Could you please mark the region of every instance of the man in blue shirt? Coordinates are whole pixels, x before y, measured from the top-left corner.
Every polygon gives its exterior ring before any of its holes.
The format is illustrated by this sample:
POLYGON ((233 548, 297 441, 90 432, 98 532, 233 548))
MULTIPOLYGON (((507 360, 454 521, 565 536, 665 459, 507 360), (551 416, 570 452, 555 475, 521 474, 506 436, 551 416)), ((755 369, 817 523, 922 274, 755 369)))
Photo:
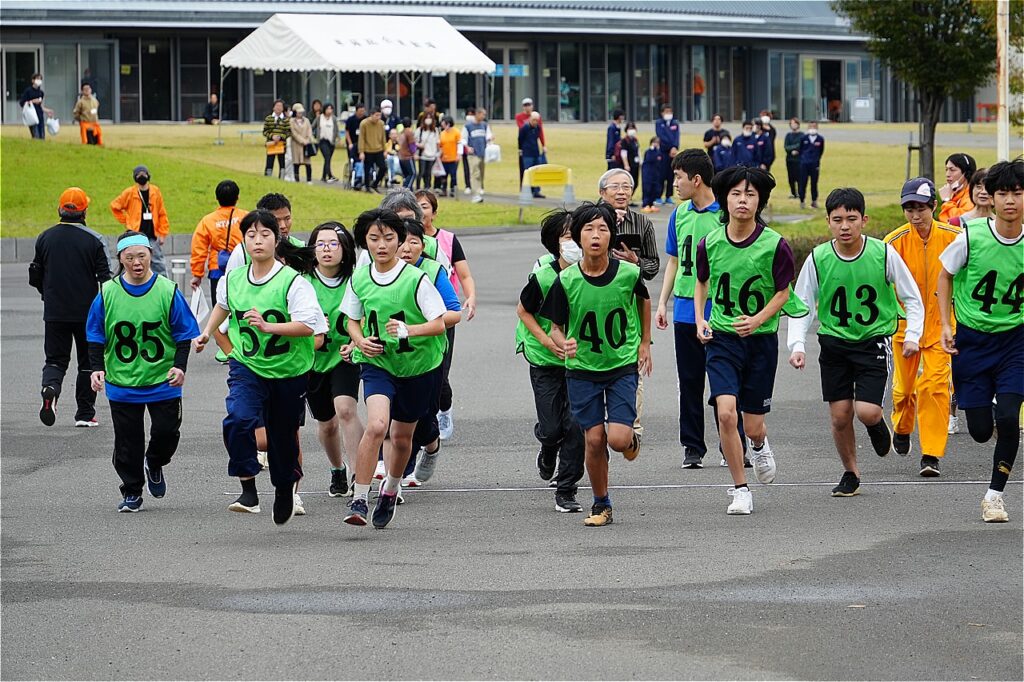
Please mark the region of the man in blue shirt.
MULTIPOLYGON (((527 123, 519 128, 518 143, 524 170, 537 165, 541 164, 541 141, 540 114, 536 112, 531 112, 527 123)), ((533 186, 531 190, 534 198, 544 198, 540 191, 540 187, 533 186)))
POLYGON ((624 113, 621 109, 617 109, 612 112, 611 121, 606 132, 606 144, 605 155, 608 171, 614 167, 615 146, 622 138, 622 130, 625 123, 625 117, 624 113))
POLYGON ((655 122, 655 132, 660 142, 660 148, 663 154, 662 169, 661 168, 663 186, 662 191, 657 192, 659 197, 664 193, 664 201, 659 198, 655 201, 656 205, 673 204, 673 173, 671 163, 672 159, 678 151, 680 143, 680 124, 674 117, 672 106, 666 102, 660 106, 660 119, 655 122))
POLYGON ((748 120, 743 123, 743 133, 733 141, 733 165, 755 168, 760 167, 761 161, 761 149, 758 143, 758 136, 754 134, 753 126, 753 122, 748 120))
POLYGON ((799 154, 800 169, 799 176, 799 193, 800 207, 804 209, 808 179, 811 184, 811 190, 812 208, 817 208, 818 188, 818 183, 820 168, 820 161, 824 151, 824 138, 818 134, 818 122, 811 121, 808 125, 808 132, 800 139, 799 154))

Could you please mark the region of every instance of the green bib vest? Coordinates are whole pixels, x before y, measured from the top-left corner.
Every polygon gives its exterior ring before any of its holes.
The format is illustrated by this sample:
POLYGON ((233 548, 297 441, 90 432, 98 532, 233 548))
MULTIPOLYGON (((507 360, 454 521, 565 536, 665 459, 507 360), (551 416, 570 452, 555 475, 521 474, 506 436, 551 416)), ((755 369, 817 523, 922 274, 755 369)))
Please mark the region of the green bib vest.
POLYGON ((347 280, 343 278, 338 285, 333 287, 325 283, 316 271, 303 276, 311 283, 321 308, 327 317, 328 331, 325 335, 323 344, 314 354, 313 371, 323 373, 330 371, 342 361, 339 351, 342 346, 351 342, 346 326, 347 318, 339 309, 345 291, 347 280))
POLYGON ((230 307, 228 337, 234 347, 230 356, 243 364, 260 377, 272 379, 297 377, 309 371, 313 364, 315 340, 313 336, 303 337, 284 337, 259 331, 243 320, 244 314, 254 307, 268 323, 283 323, 292 321, 288 312, 287 293, 295 278, 300 277, 298 272, 287 266, 283 266, 267 281, 259 285, 251 283, 249 276, 250 267, 236 268, 227 275, 227 294, 230 307))
MULTIPOLYGON (((734 246, 728 239, 726 229, 712 231, 704 239, 710 271, 709 294, 713 302, 711 318, 709 324, 713 330, 735 334, 733 325, 742 315, 753 316, 760 312, 776 293, 772 271, 774 257, 781 235, 767 226, 754 243, 744 248, 734 246)), ((758 328, 753 334, 773 334, 777 332, 779 323, 779 312, 758 328)), ((789 305, 796 297, 791 294, 789 305)), ((791 308, 799 308, 792 303, 791 308)))
POLYGON ((537 271, 554 262, 555 262, 556 258, 553 254, 548 253, 539 257, 535 262, 533 266, 533 272, 537 272, 537 271))
MULTIPOLYGON (((540 342, 526 327, 520 319, 516 328, 516 352, 521 353, 532 366, 553 366, 564 367, 566 362, 560 359, 540 342)), ((542 293, 542 297, 546 297, 559 273, 549 265, 533 272, 530 277, 535 277, 542 293)), ((538 314, 534 316, 543 331, 550 334, 551 322, 538 314)))
POLYGON ((439 245, 437 240, 435 237, 424 235, 422 240, 423 244, 423 255, 432 260, 437 260, 437 257, 439 245))
POLYGON ((1024 303, 1024 236, 1012 244, 1004 244, 996 238, 988 219, 981 218, 967 222, 965 229, 968 246, 967 262, 954 277, 953 296, 957 321, 975 330, 994 333, 1012 330, 1023 323, 1022 310, 1024 303))
POLYGON ((567 370, 606 371, 637 363, 641 336, 640 321, 634 289, 641 275, 640 267, 620 260, 612 282, 602 286, 596 286, 586 280, 579 265, 571 266, 558 274, 569 303, 569 319, 566 337, 576 339, 578 347, 574 358, 568 358, 565 363, 567 370))
POLYGON ((124 288, 121 276, 105 282, 101 290, 103 302, 106 343, 104 351, 106 381, 116 386, 138 388, 160 385, 167 381, 167 374, 172 367, 176 350, 170 327, 169 316, 177 286, 173 281, 165 277, 157 276, 148 291, 140 296, 133 295, 124 288))
POLYGON ((707 234, 716 229, 723 230, 720 211, 710 211, 700 212, 691 210, 692 201, 685 201, 676 208, 674 228, 676 232, 677 254, 677 266, 673 292, 676 297, 692 299, 696 280, 696 253, 698 244, 707 234))
POLYGON ((386 332, 386 323, 393 318, 409 325, 427 322, 415 298, 419 286, 429 284, 429 277, 421 269, 404 263, 397 264, 402 270, 394 281, 386 285, 377 284, 372 277, 372 264, 357 268, 352 277, 351 284, 353 291, 363 306, 362 332, 365 337, 376 337, 386 348, 382 354, 371 358, 364 356, 357 348, 353 353, 353 361, 377 366, 395 377, 412 377, 421 375, 437 368, 441 364, 446 348, 446 335, 418 336, 400 340, 386 332))
POLYGON ((867 236, 861 253, 854 260, 844 260, 836 253, 832 240, 813 248, 812 256, 817 275, 818 291, 817 313, 820 321, 819 333, 852 342, 857 342, 880 336, 890 336, 896 331, 901 309, 892 286, 886 279, 886 246, 883 241, 867 236))

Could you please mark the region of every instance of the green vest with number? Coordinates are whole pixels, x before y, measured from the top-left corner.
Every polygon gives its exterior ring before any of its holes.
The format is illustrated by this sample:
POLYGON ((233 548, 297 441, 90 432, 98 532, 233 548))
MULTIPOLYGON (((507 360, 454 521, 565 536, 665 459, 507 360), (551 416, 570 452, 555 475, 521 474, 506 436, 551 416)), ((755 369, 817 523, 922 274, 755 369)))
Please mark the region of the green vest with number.
MULTIPOLYGON (((715 331, 735 334, 733 325, 742 315, 753 316, 760 312, 776 293, 772 271, 775 253, 782 236, 767 226, 758 238, 746 248, 737 247, 729 241, 726 229, 712 231, 704 238, 710 272, 709 291, 713 302, 710 326, 715 331)), ((773 334, 777 332, 780 314, 776 313, 757 329, 753 334, 773 334)))
POLYGON ((227 298, 230 306, 228 336, 233 346, 231 357, 243 364, 259 376, 270 379, 297 377, 309 371, 313 364, 315 340, 312 335, 304 337, 288 337, 262 332, 252 327, 242 317, 254 307, 268 323, 283 323, 292 321, 288 311, 287 294, 294 280, 302 275, 288 266, 282 266, 270 279, 262 284, 253 284, 249 278, 250 267, 240 267, 233 270, 227 276, 227 298))
POLYGON ((953 296, 957 321, 975 330, 994 333, 1012 330, 1024 323, 1022 308, 1024 304, 1024 236, 1012 244, 1004 244, 998 240, 988 219, 980 218, 968 222, 964 229, 968 246, 967 262, 954 277, 953 296))
POLYGON ((348 280, 343 278, 337 286, 331 286, 324 282, 317 272, 303 275, 311 284, 316 294, 320 306, 327 318, 328 326, 328 331, 325 335, 323 344, 314 354, 313 371, 323 373, 330 371, 342 361, 339 351, 342 346, 350 342, 350 338, 346 327, 347 318, 340 310, 340 306, 348 280))
POLYGON ((837 255, 832 240, 813 248, 812 257, 817 275, 818 291, 817 313, 820 321, 819 333, 852 342, 857 342, 880 336, 890 336, 896 331, 901 309, 891 283, 886 278, 887 245, 879 239, 867 237, 861 252, 854 260, 845 260, 837 255))
MULTIPOLYGON (((527 328, 521 319, 516 326, 516 353, 521 352, 530 364, 536 366, 551 366, 564 367, 566 362, 560 359, 540 342, 527 328)), ((559 273, 549 264, 531 273, 531 277, 535 277, 543 298, 545 299, 559 273)), ((550 334, 551 326, 551 321, 537 314, 534 318, 545 333, 550 334)))
POLYGON ((165 277, 157 276, 146 293, 138 296, 128 292, 123 285, 121 276, 106 282, 101 288, 103 302, 106 343, 104 353, 106 381, 116 386, 138 388, 160 385, 167 381, 167 375, 173 364, 176 348, 171 332, 169 316, 177 286, 173 281, 165 277))
POLYGON ((721 220, 721 211, 691 211, 692 201, 685 201, 676 208, 674 228, 676 232, 677 256, 677 267, 673 292, 676 297, 693 299, 696 278, 695 262, 697 247, 701 240, 713 230, 724 230, 721 220))
POLYGON ((569 319, 566 337, 576 339, 577 350, 574 358, 567 358, 565 365, 569 370, 606 371, 637 363, 641 336, 640 321, 634 289, 641 276, 639 266, 623 261, 611 261, 618 264, 613 280, 604 286, 597 286, 587 281, 578 263, 558 273, 569 304, 569 319))
POLYGON ((376 337, 384 346, 384 352, 374 357, 367 357, 356 348, 353 353, 353 361, 377 366, 395 377, 415 377, 436 369, 441 364, 446 348, 446 335, 418 336, 400 340, 386 332, 386 325, 389 319, 401 320, 408 325, 421 324, 427 321, 417 302, 416 296, 419 286, 430 285, 429 276, 417 267, 401 262, 396 267, 402 268, 396 279, 388 285, 380 285, 372 279, 372 264, 360 267, 353 273, 351 284, 353 291, 363 306, 362 332, 365 337, 376 337))

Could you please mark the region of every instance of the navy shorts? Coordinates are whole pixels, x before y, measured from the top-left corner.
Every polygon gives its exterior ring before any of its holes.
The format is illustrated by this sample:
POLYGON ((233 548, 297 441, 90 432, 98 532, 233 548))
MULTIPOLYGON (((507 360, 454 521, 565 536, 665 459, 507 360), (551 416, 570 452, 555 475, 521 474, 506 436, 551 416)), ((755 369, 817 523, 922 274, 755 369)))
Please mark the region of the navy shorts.
POLYGON ((373 395, 382 395, 388 397, 391 403, 390 414, 392 420, 407 423, 415 423, 428 416, 434 417, 441 384, 441 366, 423 374, 412 377, 394 377, 384 370, 367 363, 361 364, 360 377, 363 383, 364 401, 373 395))
POLYGON ((322 422, 329 421, 336 415, 334 399, 341 396, 348 396, 358 401, 358 395, 360 376, 360 366, 343 361, 328 372, 319 372, 311 371, 308 375, 308 382, 306 399, 310 412, 315 420, 322 422))
POLYGON ((770 412, 778 359, 778 334, 760 334, 744 337, 715 330, 713 339, 706 345, 706 368, 710 389, 709 404, 714 406, 719 395, 735 395, 740 412, 752 414, 765 414, 770 412))
POLYGON ((978 331, 958 322, 955 340, 958 353, 952 357, 952 373, 958 404, 961 409, 977 408, 990 406, 995 395, 1002 393, 1024 395, 1024 324, 1006 332, 991 333, 978 331))
POLYGON ((638 375, 635 370, 627 374, 605 381, 591 381, 586 379, 567 377, 567 388, 571 411, 575 420, 584 431, 607 422, 633 426, 636 419, 636 405, 638 382, 638 375))

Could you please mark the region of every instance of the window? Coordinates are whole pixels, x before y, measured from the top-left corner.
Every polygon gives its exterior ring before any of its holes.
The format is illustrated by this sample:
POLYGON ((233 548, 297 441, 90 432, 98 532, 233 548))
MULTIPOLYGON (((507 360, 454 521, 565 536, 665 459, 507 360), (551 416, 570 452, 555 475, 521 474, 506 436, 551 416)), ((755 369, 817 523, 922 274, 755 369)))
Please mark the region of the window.
POLYGON ((120 67, 119 75, 120 109, 122 121, 133 121, 137 122, 141 120, 140 80, 139 65, 139 39, 120 39, 118 48, 120 67))
POLYGON ((781 54, 777 52, 772 52, 769 56, 769 108, 775 117, 784 116, 783 111, 783 85, 781 69, 781 54))
POLYGON ((787 118, 800 117, 799 105, 798 62, 796 54, 790 53, 783 54, 783 79, 784 100, 785 104, 783 117, 787 118))
POLYGON ((172 120, 172 59, 170 38, 146 38, 141 40, 141 88, 142 118, 150 120, 172 120))
POLYGON ((209 76, 209 70, 206 39, 183 39, 179 43, 179 81, 181 118, 185 119, 201 117, 211 91, 208 80, 209 76))
POLYGON ((535 98, 535 109, 550 120, 558 120, 559 87, 558 72, 558 44, 549 42, 541 45, 540 52, 540 63, 541 71, 539 80, 541 89, 539 95, 535 98))
POLYGON ((609 112, 617 108, 626 109, 625 93, 626 71, 626 56, 625 47, 621 45, 612 45, 607 47, 607 108, 609 112))
POLYGON ((650 48, 646 45, 636 45, 634 49, 634 68, 633 72, 635 112, 637 120, 652 120, 653 116, 651 92, 650 87, 650 48))
POLYGON ((559 45, 559 110, 558 121, 581 121, 581 70, 580 45, 573 43, 564 43, 559 45))

